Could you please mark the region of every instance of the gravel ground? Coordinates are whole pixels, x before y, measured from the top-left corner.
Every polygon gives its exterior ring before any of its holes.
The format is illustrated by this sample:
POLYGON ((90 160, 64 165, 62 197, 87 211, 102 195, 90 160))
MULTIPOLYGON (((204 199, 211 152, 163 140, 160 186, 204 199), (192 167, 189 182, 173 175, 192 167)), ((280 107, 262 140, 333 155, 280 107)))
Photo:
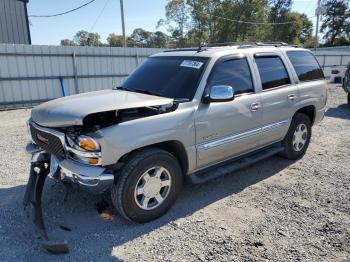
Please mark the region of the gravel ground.
POLYGON ((142 225, 129 223, 116 214, 111 206, 108 197, 90 195, 84 192, 70 191, 65 199, 66 189, 60 184, 46 183, 44 195, 45 217, 49 232, 55 238, 69 241, 71 252, 67 255, 53 255, 46 253, 41 249, 33 228, 21 204, 28 175, 28 158, 23 149, 27 140, 25 133, 25 122, 31 110, 20 110, 0 112, 0 150, 2 157, 0 164, 0 260, 5 261, 40 260, 99 260, 150 261, 154 260, 177 261, 203 261, 207 260, 228 261, 350 261, 350 135, 350 108, 346 103, 346 96, 341 88, 332 85, 329 89, 328 111, 323 122, 313 128, 312 142, 304 158, 296 162, 288 161, 276 156, 261 162, 251 167, 201 185, 186 185, 175 206, 163 217, 150 223, 142 225))

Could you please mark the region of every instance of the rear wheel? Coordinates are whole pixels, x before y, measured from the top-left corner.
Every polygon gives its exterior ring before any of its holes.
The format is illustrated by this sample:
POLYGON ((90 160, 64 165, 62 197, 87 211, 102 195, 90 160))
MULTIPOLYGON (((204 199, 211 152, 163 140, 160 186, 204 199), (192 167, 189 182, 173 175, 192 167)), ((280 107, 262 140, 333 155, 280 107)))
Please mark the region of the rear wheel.
POLYGON ((298 113, 293 117, 291 125, 285 138, 283 141, 284 151, 280 154, 284 157, 288 159, 292 159, 292 160, 301 158, 305 153, 309 145, 311 137, 311 122, 308 116, 304 114, 298 113))
POLYGON ((118 212, 125 218, 132 221, 143 223, 153 220, 163 215, 172 205, 175 201, 182 187, 182 171, 176 158, 166 151, 159 149, 149 149, 134 154, 127 159, 124 166, 121 171, 117 183, 111 188, 111 195, 112 201, 118 212))
POLYGON ((347 96, 348 103, 350 106, 350 91, 347 96))

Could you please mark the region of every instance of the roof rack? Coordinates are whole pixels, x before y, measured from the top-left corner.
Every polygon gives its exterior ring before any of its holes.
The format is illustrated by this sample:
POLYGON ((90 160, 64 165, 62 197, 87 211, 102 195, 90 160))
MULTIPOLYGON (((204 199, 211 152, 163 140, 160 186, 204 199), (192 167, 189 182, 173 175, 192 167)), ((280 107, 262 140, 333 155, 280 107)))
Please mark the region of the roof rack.
POLYGON ((205 48, 215 47, 236 46, 238 47, 236 48, 242 48, 263 47, 269 46, 276 47, 293 47, 297 48, 298 47, 303 47, 299 45, 291 45, 287 43, 283 42, 224 42, 222 43, 210 43, 206 45, 202 45, 196 48, 179 48, 171 49, 163 51, 163 52, 167 52, 188 51, 195 51, 200 52, 208 50, 205 48))
POLYGON ((202 50, 202 47, 198 47, 196 48, 178 48, 165 50, 162 52, 170 52, 185 51, 198 51, 202 50))

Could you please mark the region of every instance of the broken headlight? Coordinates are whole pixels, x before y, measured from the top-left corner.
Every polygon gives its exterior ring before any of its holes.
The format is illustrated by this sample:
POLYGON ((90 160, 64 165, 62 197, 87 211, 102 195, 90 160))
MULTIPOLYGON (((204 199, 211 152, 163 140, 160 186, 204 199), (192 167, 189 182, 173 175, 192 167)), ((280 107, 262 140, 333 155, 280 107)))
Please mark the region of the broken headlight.
POLYGON ((101 163, 101 150, 98 141, 91 137, 83 135, 77 136, 69 134, 67 136, 66 134, 67 142, 68 146, 67 149, 71 154, 72 158, 81 162, 85 164, 94 165, 100 165, 101 163))

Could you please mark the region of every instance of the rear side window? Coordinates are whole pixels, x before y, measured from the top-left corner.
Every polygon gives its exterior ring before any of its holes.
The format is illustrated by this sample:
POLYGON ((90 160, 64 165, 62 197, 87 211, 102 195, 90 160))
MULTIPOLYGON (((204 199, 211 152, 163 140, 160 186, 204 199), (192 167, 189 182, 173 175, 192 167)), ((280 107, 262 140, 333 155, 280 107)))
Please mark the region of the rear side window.
POLYGON ((247 60, 245 58, 237 59, 227 60, 218 64, 214 69, 213 73, 209 80, 209 86, 220 85, 227 85, 231 86, 234 90, 235 94, 240 94, 254 92, 254 89, 250 69, 247 60))
POLYGON ((306 81, 322 79, 324 78, 324 76, 323 72, 318 63, 316 59, 311 53, 303 51, 288 51, 287 54, 297 74, 300 81, 306 81))
POLYGON ((272 56, 274 57, 256 57, 255 60, 259 70, 260 76, 262 82, 262 86, 263 90, 265 90, 281 86, 291 84, 290 79, 287 71, 280 57, 276 56, 272 56))

